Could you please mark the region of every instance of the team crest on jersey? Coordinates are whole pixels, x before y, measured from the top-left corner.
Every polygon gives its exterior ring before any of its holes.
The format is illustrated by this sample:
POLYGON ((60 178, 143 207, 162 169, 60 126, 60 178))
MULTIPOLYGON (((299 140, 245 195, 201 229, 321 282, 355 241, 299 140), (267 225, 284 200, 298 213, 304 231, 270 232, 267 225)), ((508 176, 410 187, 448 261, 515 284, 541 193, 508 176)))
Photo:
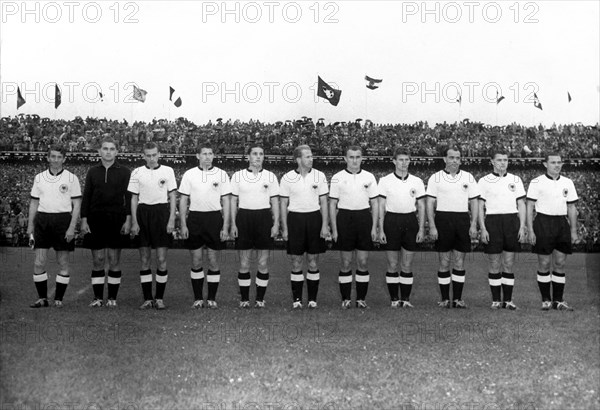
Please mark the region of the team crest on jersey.
POLYGON ((415 197, 416 195, 416 190, 417 189, 413 188, 409 191, 411 192, 409 192, 411 197, 415 197))
POLYGON ((508 186, 508 187, 511 192, 515 192, 516 188, 516 185, 514 183, 510 183, 508 186))
POLYGON ((69 189, 67 184, 61 184, 59 188, 59 190, 61 193, 65 193, 68 192, 69 189))
POLYGON ((158 181, 158 184, 161 189, 162 188, 164 187, 167 181, 165 178, 163 178, 158 181))
POLYGON ((563 197, 567 198, 565 197, 567 197, 569 192, 567 188, 564 188, 562 192, 563 193, 563 197))
POLYGON ((468 187, 468 183, 467 185, 466 183, 462 185, 462 187, 463 191, 467 191, 469 186, 468 187))
POLYGON ((269 184, 264 184, 263 186, 266 191, 269 187, 269 184))
POLYGON ((371 183, 367 183, 363 185, 365 189, 368 189, 371 185, 371 183))
POLYGON ((219 183, 215 181, 216 182, 212 182, 214 183, 212 184, 215 189, 218 188, 219 184, 219 183))
POLYGON ((312 187, 312 188, 316 190, 318 187, 318 185, 317 184, 313 184, 312 187))

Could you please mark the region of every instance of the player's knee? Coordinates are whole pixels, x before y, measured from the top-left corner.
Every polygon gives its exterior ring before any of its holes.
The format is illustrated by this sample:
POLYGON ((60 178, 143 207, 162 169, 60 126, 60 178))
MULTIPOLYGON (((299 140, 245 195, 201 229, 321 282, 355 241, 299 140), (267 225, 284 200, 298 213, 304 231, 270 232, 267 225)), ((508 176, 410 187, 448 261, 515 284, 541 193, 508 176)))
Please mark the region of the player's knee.
POLYGON ((392 261, 388 260, 387 265, 388 272, 397 272, 398 268, 398 261, 392 261))
POLYGON ((545 259, 543 260, 538 261, 538 270, 542 272, 548 272, 550 268, 550 259, 546 260, 545 259))
POLYGON ((566 258, 562 257, 558 257, 560 258, 555 258, 554 263, 554 269, 562 271, 564 269, 566 262, 566 258))
POLYGON ((308 270, 313 271, 313 272, 318 270, 318 264, 316 260, 311 260, 309 259, 307 264, 308 270))
POLYGON ((407 272, 407 273, 412 271, 412 263, 407 261, 405 261, 401 264, 401 268, 402 272, 407 272))
POLYGON ((365 258, 357 258, 357 268, 362 271, 364 271, 368 270, 368 258, 364 257, 365 258))
POLYGON ((46 262, 45 258, 35 258, 34 263, 34 270, 37 272, 42 272, 44 269, 45 271, 46 262))

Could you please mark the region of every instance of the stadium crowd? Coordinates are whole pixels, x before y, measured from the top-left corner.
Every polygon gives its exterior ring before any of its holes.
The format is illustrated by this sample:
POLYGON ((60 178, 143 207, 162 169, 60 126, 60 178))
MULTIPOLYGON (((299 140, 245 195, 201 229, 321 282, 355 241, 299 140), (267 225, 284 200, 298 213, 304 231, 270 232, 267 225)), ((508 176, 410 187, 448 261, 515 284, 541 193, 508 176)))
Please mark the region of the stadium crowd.
POLYGON ((218 119, 203 125, 197 125, 183 117, 172 121, 161 119, 145 122, 137 121, 133 122, 76 117, 72 120, 53 120, 35 115, 21 115, 0 118, 0 151, 45 151, 51 143, 65 144, 70 152, 93 152, 98 142, 105 134, 109 134, 119 142, 121 152, 140 152, 142 145, 148 141, 160 142, 162 151, 166 153, 183 154, 194 153, 198 141, 209 142, 215 147, 216 154, 242 154, 247 143, 260 142, 268 154, 291 155, 294 147, 303 144, 311 145, 313 154, 323 156, 340 156, 344 146, 351 144, 361 146, 367 155, 390 156, 394 146, 406 147, 416 156, 436 156, 439 145, 451 140, 462 148, 463 156, 475 157, 486 156, 488 148, 493 145, 500 145, 509 151, 512 157, 539 157, 544 152, 559 149, 566 158, 600 158, 600 125, 586 126, 579 124, 527 127, 515 123, 505 126, 491 126, 467 120, 450 124, 439 123, 432 126, 425 122, 410 124, 375 124, 369 120, 358 119, 346 122, 325 123, 323 119, 314 120, 305 116, 300 119, 267 123, 251 120, 247 122, 218 119))
MULTIPOLYGON (((26 231, 29 196, 34 176, 47 167, 45 156, 34 157, 30 155, 24 155, 18 159, 4 159, 3 170, 0 182, 0 210, 2 218, 2 232, 0 243, 16 246, 27 245, 26 231)), ((579 233, 583 243, 577 249, 587 251, 600 251, 600 205, 598 199, 598 186, 600 186, 600 176, 598 172, 598 161, 581 161, 567 164, 563 169, 563 174, 573 180, 580 198, 577 205, 579 212, 579 233)), ((532 179, 544 172, 540 161, 513 161, 509 166, 509 171, 521 177, 526 187, 532 179)), ((443 167, 443 161, 433 158, 417 158, 410 166, 410 172, 426 181, 429 176, 443 167)), ((87 170, 95 162, 86 157, 73 156, 67 156, 65 167, 78 176, 83 186, 87 170)), ((366 160, 363 167, 374 174, 377 179, 393 171, 393 165, 389 157, 384 160, 366 160)), ((195 156, 182 158, 161 160, 174 168, 178 183, 186 170, 198 164, 195 156)), ((324 172, 329 180, 338 171, 344 168, 343 160, 326 160, 316 158, 314 167, 324 172)), ((464 164, 461 168, 470 172, 478 179, 491 171, 491 167, 487 157, 464 164)), ((278 178, 295 166, 292 161, 284 158, 273 158, 265 162, 265 168, 275 173, 278 178)), ((215 165, 227 171, 230 176, 237 170, 245 167, 245 160, 222 157, 214 160, 215 165)), ((117 160, 132 169, 143 164, 141 154, 134 156, 123 156, 117 160)))

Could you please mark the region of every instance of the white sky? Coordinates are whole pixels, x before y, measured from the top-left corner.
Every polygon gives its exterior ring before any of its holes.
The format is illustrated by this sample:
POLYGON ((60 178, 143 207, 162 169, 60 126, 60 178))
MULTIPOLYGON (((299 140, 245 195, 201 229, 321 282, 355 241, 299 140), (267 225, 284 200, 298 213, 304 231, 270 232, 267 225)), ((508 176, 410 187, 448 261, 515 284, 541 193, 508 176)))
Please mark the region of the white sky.
POLYGON ((0 1, 0 115, 33 114, 55 118, 95 116, 129 120, 185 117, 199 124, 218 117, 245 120, 252 118, 271 122, 307 116, 333 122, 368 118, 377 123, 410 123, 424 119, 432 123, 466 118, 494 125, 515 122, 528 125, 579 122, 591 125, 600 122, 600 1, 472 2, 371 1, 299 2, 101 1, 44 2, 0 1), (317 74, 343 91, 337 108, 316 97, 317 74), (145 103, 130 102, 132 82, 149 92, 145 103), (175 87, 184 104, 178 109, 168 101, 169 85, 175 87), (365 88, 364 74, 384 80, 379 89, 372 91, 365 88), (55 81, 63 91, 63 104, 55 111, 53 102, 55 81), (27 103, 16 111, 16 85, 20 86, 27 103), (531 96, 535 90, 545 110, 534 109, 531 96), (496 83, 506 99, 496 106, 496 83), (462 105, 455 103, 457 84, 462 90, 462 105), (102 90, 105 101, 97 101, 97 88, 102 90), (574 99, 567 103, 567 90, 574 99))

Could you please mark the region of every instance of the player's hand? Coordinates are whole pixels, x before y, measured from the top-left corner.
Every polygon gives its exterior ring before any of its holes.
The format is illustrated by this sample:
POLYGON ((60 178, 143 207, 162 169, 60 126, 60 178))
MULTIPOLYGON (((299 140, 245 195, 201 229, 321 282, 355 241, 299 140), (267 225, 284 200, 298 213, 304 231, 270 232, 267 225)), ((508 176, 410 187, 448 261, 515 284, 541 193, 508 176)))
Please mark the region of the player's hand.
POLYGON ((532 229, 531 231, 530 229, 528 236, 529 242, 531 245, 535 245, 536 243, 536 236, 532 229))
POLYGON ((130 234, 131 238, 132 238, 138 235, 140 230, 139 224, 136 223, 132 223, 130 230, 130 234))
POLYGON ((337 242, 338 238, 338 235, 337 228, 333 228, 331 234, 332 241, 337 242))
POLYGON ((469 233, 471 239, 477 239, 478 235, 478 231, 476 226, 470 226, 469 233))
POLYGON ((131 229, 131 223, 126 221, 122 226, 120 231, 121 235, 127 235, 130 233, 131 229))
POLYGON ((430 226, 429 229, 429 236, 430 236, 432 240, 436 241, 438 238, 438 231, 436 227, 434 226, 430 226))
POLYGON ((287 227, 283 227, 281 231, 281 234, 284 241, 287 241, 288 239, 288 231, 287 227))
POLYGON ((375 227, 373 227, 371 231, 371 238, 372 242, 377 242, 378 240, 378 235, 377 228, 375 227))
POLYGON ((489 242, 489 233, 486 229, 482 229, 481 232, 481 242, 485 244, 488 244, 489 242))
MULTIPOLYGON (((226 241, 229 239, 229 228, 225 227, 224 226, 220 232, 220 237, 221 241, 225 242, 226 241)), ((187 232, 187 227, 186 230, 187 232)))
POLYGON ((425 230, 423 229, 419 229, 419 230, 416 237, 416 241, 417 243, 421 243, 424 241, 425 237, 425 230))
POLYGON ((65 235, 65 239, 67 242, 71 242, 75 237, 75 229, 73 228, 68 228, 65 235))
POLYGON ((181 226, 180 231, 180 235, 182 239, 188 239, 189 237, 189 231, 187 227, 188 226, 181 226))
POLYGON ((322 226, 320 233, 320 237, 324 239, 326 239, 330 237, 330 231, 328 226, 322 226))
POLYGON ((32 250, 35 246, 35 241, 33 233, 29 233, 29 241, 28 243, 32 250))
POLYGON ((577 244, 581 241, 580 240, 579 236, 577 232, 571 232, 571 241, 573 244, 577 244))
POLYGON ((172 234, 174 232, 175 228, 175 219, 173 218, 169 218, 168 223, 166 229, 166 230, 168 234, 172 234))
POLYGON ((525 227, 520 227, 518 234, 518 241, 521 243, 525 243, 527 239, 528 234, 527 233, 527 228, 525 227))
POLYGON ((387 242, 387 238, 383 230, 380 230, 379 238, 379 242, 382 244, 386 244, 387 242))
POLYGON ((232 225, 231 228, 230 232, 230 236, 235 239, 236 238, 238 237, 238 229, 236 225, 232 225))
POLYGON ((274 224, 271 229, 271 238, 276 238, 278 236, 279 232, 279 226, 276 224, 274 224))
POLYGON ((85 235, 86 234, 91 233, 91 231, 89 227, 88 223, 82 220, 80 227, 81 233, 85 235))

